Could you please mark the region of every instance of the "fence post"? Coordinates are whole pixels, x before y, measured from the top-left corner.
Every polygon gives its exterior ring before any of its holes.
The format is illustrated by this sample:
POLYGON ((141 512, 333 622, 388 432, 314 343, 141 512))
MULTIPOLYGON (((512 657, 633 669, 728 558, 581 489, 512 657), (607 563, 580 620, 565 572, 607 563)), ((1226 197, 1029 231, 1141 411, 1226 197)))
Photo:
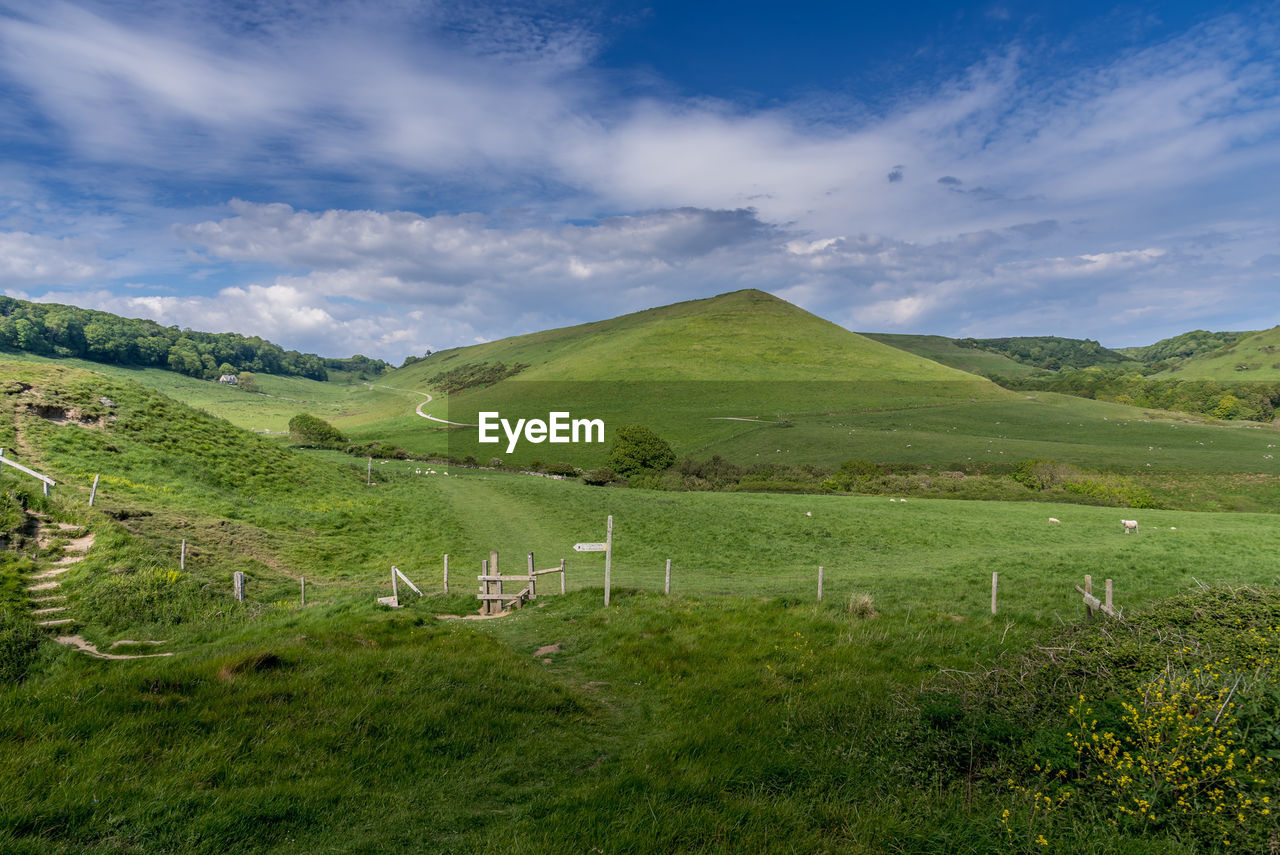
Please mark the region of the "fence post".
MULTIPOLYGON (((1085 574, 1085 584, 1084 588, 1086 594, 1092 595, 1092 579, 1091 575, 1085 574)), ((1086 603, 1087 615, 1090 618, 1094 617, 1094 608, 1086 603)))
POLYGON ((666 559, 665 571, 664 594, 666 595, 670 595, 671 576, 671 559, 666 559))
POLYGON ((824 566, 818 566, 818 581, 817 598, 819 603, 821 603, 823 596, 824 570, 824 566))
POLYGON ((186 542, 186 539, 182 539, 181 543, 180 552, 180 569, 185 571, 186 542))
POLYGON ((1113 604, 1112 600, 1113 594, 1113 587, 1111 579, 1106 579, 1105 582, 1105 601, 1104 601, 1108 611, 1113 611, 1113 604))
MULTIPOLYGON (((491 550, 489 562, 491 575, 498 577, 495 584, 496 590, 492 591, 500 596, 503 594, 503 584, 499 567, 499 553, 495 550, 491 550)), ((491 613, 496 614, 502 612, 501 603, 501 599, 493 601, 493 610, 491 613)))
POLYGON ((531 550, 528 554, 528 576, 529 600, 536 599, 536 583, 534 559, 534 554, 531 550))
POLYGON ((605 581, 604 604, 607 608, 610 602, 611 584, 611 555, 613 524, 613 516, 609 515, 607 519, 607 527, 605 565, 605 581))
POLYGON ((561 594, 564 595, 566 591, 565 582, 565 560, 563 557, 560 561, 560 582, 561 594))
POLYGON ((443 573, 444 593, 449 594, 449 558, 448 554, 444 554, 443 561, 443 573))
POLYGON ((997 615, 997 598, 998 576, 998 572, 992 572, 991 595, 991 611, 992 615, 997 615))
POLYGON ((89 500, 89 507, 93 508, 96 496, 96 492, 99 482, 100 474, 96 474, 93 483, 89 500))
POLYGON ((244 602, 245 592, 245 579, 243 571, 235 571, 233 577, 233 589, 236 600, 240 602, 244 602))
MULTIPOLYGON (((481 576, 486 577, 480 584, 480 593, 485 594, 490 593, 490 583, 487 577, 489 574, 489 562, 486 558, 482 560, 481 576)), ((490 601, 486 599, 481 599, 481 613, 487 615, 491 613, 490 608, 490 601)))
POLYGON ((371 470, 372 460, 371 456, 368 457, 367 470, 367 486, 371 486, 371 470))
POLYGON ((392 565, 391 572, 391 578, 393 589, 393 607, 399 607, 398 594, 398 584, 396 576, 396 567, 392 565))
POLYGON ((305 607, 306 603, 306 589, 305 576, 300 577, 301 587, 301 605, 305 607))

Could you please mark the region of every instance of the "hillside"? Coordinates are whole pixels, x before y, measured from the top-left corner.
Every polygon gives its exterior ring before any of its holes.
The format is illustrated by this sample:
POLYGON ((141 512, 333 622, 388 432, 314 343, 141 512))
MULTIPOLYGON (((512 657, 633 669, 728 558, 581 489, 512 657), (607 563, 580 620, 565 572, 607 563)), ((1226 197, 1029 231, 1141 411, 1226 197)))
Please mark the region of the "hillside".
MULTIPOLYGON (((705 449, 763 425, 783 425, 803 416, 1009 397, 1009 393, 986 380, 860 336, 763 292, 748 290, 643 311, 608 320, 436 353, 379 381, 379 386, 449 395, 428 412, 455 422, 474 425, 480 410, 543 418, 552 410, 603 419, 610 430, 619 424, 642 423, 655 429, 682 454, 705 449)), ((523 458, 475 443, 474 431, 445 431, 401 410, 382 421, 350 422, 355 437, 388 439, 411 449, 512 460, 566 460, 583 465, 598 465, 607 446, 525 446, 523 458)))
POLYGON ((1196 330, 1161 340, 1150 345, 1116 349, 1118 353, 1149 365, 1168 361, 1175 364, 1189 358, 1205 355, 1232 344, 1255 333, 1250 331, 1212 332, 1204 330, 1196 330))
POLYGON ((937 335, 918 335, 862 332, 863 336, 953 368, 986 377, 1009 377, 1024 376, 1035 372, 1037 367, 1010 358, 1004 354, 972 347, 961 347, 954 339, 937 335))
POLYGON ((1280 380, 1280 326, 1266 330, 1242 334, 1236 339, 1211 350, 1193 356, 1154 376, 1182 380, 1212 380, 1222 383, 1270 382, 1280 380))
POLYGON ((683 302, 592 323, 518 336, 478 345, 435 353, 421 362, 388 376, 388 380, 402 384, 414 378, 428 378, 458 365, 481 363, 528 364, 519 379, 526 381, 685 381, 864 380, 980 382, 922 358, 913 358, 821 318, 769 294, 755 290, 744 290, 706 299, 683 302))

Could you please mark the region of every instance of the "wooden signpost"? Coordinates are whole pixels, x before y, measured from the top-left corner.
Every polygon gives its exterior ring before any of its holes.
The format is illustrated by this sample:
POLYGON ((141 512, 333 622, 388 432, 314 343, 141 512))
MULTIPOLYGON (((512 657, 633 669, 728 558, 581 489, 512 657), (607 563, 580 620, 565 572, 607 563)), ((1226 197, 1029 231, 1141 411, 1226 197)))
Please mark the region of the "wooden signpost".
POLYGON ((610 602, 611 584, 611 565, 613 522, 613 518, 610 514, 607 519, 606 538, 605 542, 587 542, 575 544, 573 548, 578 552, 591 552, 604 551, 605 557, 604 605, 608 606, 610 602))

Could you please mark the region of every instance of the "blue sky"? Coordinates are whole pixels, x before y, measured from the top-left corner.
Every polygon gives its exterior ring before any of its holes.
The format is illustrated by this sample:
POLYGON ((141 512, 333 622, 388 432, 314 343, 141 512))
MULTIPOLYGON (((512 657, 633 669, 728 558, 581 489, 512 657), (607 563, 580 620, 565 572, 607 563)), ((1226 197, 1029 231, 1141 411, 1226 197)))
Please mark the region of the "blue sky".
POLYGON ((0 291, 16 297, 64 302, 201 329, 236 330, 330 356, 360 352, 400 362, 405 356, 750 287, 764 289, 852 329, 968 336, 1051 334, 1096 338, 1111 346, 1146 343, 1191 329, 1257 329, 1280 324, 1280 16, 1276 4, 594 2, 467 3, 419 2, 0 2, 0 291))

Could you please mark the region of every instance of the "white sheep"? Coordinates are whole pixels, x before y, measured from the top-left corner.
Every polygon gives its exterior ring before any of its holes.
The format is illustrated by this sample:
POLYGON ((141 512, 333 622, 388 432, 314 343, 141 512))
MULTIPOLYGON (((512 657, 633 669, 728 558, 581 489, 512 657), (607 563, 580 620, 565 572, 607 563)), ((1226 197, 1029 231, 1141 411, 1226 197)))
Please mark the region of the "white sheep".
POLYGON ((1049 523, 1056 523, 1054 524, 1060 523, 1060 520, 1056 518, 1050 517, 1048 520, 1049 523))
POLYGON ((1121 520, 1125 534, 1134 533, 1138 533, 1138 522, 1135 520, 1121 520))

